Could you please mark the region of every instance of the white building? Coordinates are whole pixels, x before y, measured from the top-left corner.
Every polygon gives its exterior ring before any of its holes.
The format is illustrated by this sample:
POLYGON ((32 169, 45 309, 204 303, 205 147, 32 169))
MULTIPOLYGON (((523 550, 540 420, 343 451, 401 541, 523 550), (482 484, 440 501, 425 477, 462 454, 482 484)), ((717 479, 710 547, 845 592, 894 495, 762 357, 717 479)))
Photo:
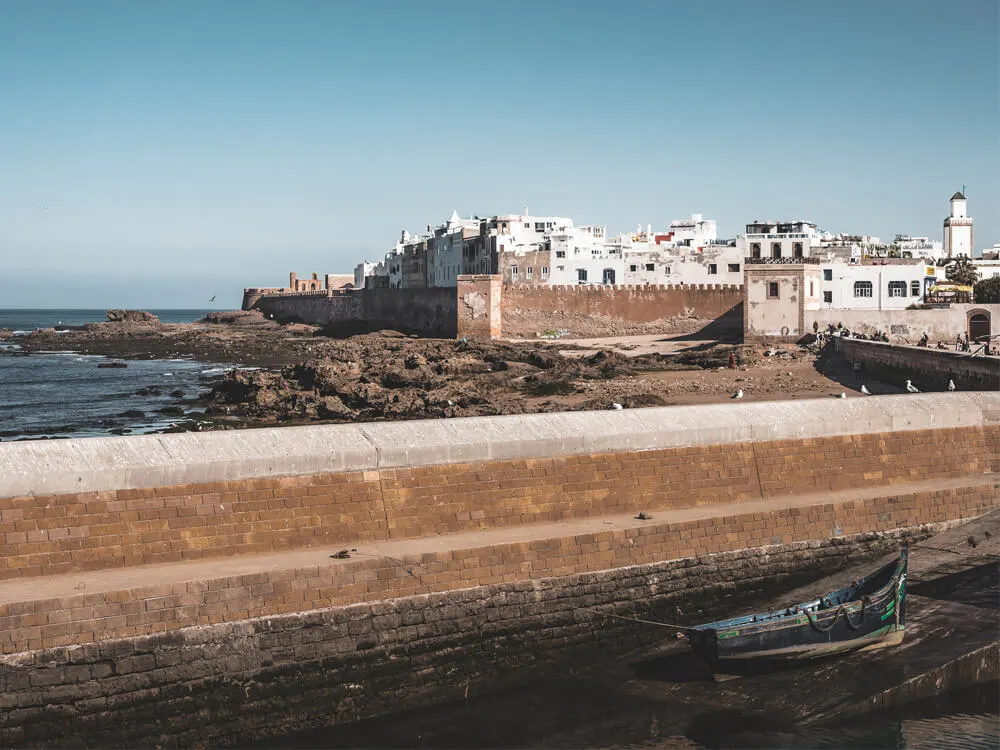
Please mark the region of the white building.
POLYGON ((936 259, 943 256, 943 244, 937 241, 933 241, 927 236, 918 237, 905 234, 897 234, 891 246, 899 251, 899 257, 908 258, 923 258, 936 259))
POLYGON ((746 225, 746 233, 738 238, 736 242, 744 258, 763 259, 791 262, 796 258, 810 257, 820 254, 822 236, 815 224, 803 221, 781 222, 759 220, 746 225))
POLYGON ((927 289, 935 282, 935 268, 922 262, 881 260, 854 264, 834 261, 821 263, 820 309, 868 309, 872 310, 903 309, 922 302, 927 289))
POLYGON ((950 200, 950 209, 949 216, 944 219, 944 236, 943 249, 945 257, 951 258, 963 255, 971 258, 973 254, 973 218, 967 215, 967 200, 962 192, 956 192, 950 200))

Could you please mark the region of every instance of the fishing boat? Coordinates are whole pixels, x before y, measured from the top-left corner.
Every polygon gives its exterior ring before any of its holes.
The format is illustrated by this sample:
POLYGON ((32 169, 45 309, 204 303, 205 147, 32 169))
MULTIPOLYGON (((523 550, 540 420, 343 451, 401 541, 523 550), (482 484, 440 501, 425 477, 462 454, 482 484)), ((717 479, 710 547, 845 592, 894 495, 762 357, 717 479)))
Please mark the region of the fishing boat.
POLYGON ((901 643, 905 622, 905 586, 908 552, 905 546, 896 560, 848 586, 811 601, 780 610, 699 625, 685 632, 694 651, 714 667, 751 663, 807 660, 863 648, 878 648, 901 643))

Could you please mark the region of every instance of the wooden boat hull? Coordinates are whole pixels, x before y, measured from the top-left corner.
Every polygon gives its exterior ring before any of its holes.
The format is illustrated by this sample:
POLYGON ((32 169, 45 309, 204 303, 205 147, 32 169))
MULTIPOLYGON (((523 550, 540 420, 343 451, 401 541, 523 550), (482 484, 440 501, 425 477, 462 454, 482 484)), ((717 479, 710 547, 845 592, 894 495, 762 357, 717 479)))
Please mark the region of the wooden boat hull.
POLYGON ((785 610, 706 624, 688 632, 687 636, 695 653, 715 667, 756 662, 783 662, 816 659, 859 649, 879 648, 900 643, 905 630, 905 585, 907 554, 905 550, 897 560, 851 586, 785 610))

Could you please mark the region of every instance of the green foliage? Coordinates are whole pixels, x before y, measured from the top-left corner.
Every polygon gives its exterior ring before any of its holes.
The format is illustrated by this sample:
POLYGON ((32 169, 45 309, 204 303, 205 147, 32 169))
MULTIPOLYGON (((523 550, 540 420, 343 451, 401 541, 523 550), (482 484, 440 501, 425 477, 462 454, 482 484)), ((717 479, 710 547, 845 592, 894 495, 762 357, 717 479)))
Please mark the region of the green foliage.
POLYGON ((969 258, 965 257, 960 257, 948 266, 946 273, 947 279, 956 283, 963 285, 971 286, 975 285, 979 278, 978 273, 969 258))
POLYGON ((984 304, 989 303, 1000 303, 1000 276, 996 276, 977 282, 974 287, 974 298, 976 303, 984 304))

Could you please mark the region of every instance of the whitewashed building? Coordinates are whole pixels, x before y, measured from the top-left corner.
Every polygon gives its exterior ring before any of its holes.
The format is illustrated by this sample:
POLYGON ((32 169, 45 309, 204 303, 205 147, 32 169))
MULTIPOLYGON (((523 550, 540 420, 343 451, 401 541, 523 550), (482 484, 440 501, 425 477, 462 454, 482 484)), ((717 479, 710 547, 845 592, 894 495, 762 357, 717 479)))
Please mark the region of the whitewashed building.
POLYGON ((802 221, 781 222, 777 221, 758 221, 746 225, 746 233, 737 239, 737 245, 744 258, 757 259, 765 259, 790 262, 797 258, 807 258, 820 254, 822 235, 813 223, 802 221))
POLYGON ((835 261, 821 263, 820 308, 841 309, 869 309, 873 310, 904 309, 913 304, 921 303, 927 290, 936 281, 935 268, 920 261, 894 259, 890 260, 864 261, 854 264, 835 261))

